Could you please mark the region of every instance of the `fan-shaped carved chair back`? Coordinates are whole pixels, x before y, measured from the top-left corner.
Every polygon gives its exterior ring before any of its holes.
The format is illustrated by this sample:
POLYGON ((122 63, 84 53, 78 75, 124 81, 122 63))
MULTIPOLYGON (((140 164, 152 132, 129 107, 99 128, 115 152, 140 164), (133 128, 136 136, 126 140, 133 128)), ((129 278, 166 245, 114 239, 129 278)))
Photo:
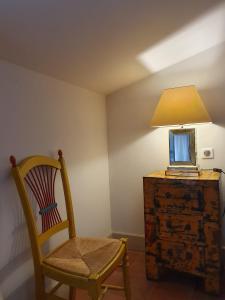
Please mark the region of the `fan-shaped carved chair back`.
POLYGON ((38 204, 39 208, 39 214, 41 215, 42 227, 42 232, 45 232, 55 225, 56 225, 62 221, 61 217, 57 208, 57 203, 55 197, 55 182, 56 176, 58 169, 54 167, 45 165, 42 165, 31 168, 24 178, 38 204))
POLYGON ((54 234, 66 228, 68 228, 70 238, 75 237, 75 230, 74 219, 71 196, 67 173, 66 172, 65 163, 62 155, 62 151, 59 150, 59 159, 55 160, 51 158, 43 156, 32 156, 27 158, 17 165, 16 160, 13 156, 9 157, 13 167, 12 169, 13 175, 19 192, 28 226, 29 233, 32 240, 32 247, 36 254, 38 260, 41 261, 41 252, 40 247, 45 242, 54 234), (55 197, 55 186, 56 176, 59 172, 62 182, 67 214, 67 220, 62 220, 57 207, 57 203, 55 197), (38 232, 35 215, 32 209, 31 200, 31 195, 36 201, 39 208, 39 213, 41 217, 42 229, 41 233, 38 232))

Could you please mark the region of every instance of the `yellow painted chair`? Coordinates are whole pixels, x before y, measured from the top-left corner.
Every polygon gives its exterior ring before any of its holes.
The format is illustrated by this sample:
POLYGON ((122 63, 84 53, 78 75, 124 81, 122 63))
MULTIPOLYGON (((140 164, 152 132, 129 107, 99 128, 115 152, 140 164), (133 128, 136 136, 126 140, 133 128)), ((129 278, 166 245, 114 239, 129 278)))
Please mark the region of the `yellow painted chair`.
POLYGON ((76 288, 86 289, 91 299, 96 300, 102 299, 108 288, 124 290, 125 294, 127 300, 131 299, 130 292, 128 270, 127 239, 120 239, 120 240, 105 238, 82 238, 76 236, 72 203, 71 194, 62 151, 58 150, 59 158, 58 160, 43 156, 32 156, 25 159, 17 165, 15 157, 11 156, 12 172, 16 184, 23 208, 28 227, 32 250, 35 274, 36 290, 36 300, 62 300, 64 299, 54 294, 63 283, 70 287, 69 300, 75 299, 76 295, 76 288), (57 248, 46 255, 42 252, 42 247, 54 234, 67 228, 69 235, 69 239, 57 248), (57 205, 55 197, 55 189, 56 175, 59 170, 65 199, 67 219, 62 221, 57 205), (124 286, 116 286, 104 284, 105 279, 120 265, 123 271, 124 286), (41 233, 38 229, 37 220, 31 201, 32 196, 37 201, 41 223, 41 233), (47 292, 45 286, 45 277, 53 279, 58 282, 51 291, 47 292))

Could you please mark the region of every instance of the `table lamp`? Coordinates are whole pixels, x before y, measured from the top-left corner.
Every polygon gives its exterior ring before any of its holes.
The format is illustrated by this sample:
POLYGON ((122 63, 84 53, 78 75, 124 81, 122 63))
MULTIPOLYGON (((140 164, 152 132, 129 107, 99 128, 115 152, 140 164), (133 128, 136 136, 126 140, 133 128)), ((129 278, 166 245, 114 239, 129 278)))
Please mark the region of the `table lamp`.
POLYGON ((198 123, 212 122, 211 118, 208 113, 202 100, 195 86, 191 85, 192 86, 187 86, 171 88, 164 90, 161 96, 158 104, 153 115, 151 122, 151 126, 154 127, 181 125, 189 124, 198 123))
POLYGON ((174 130, 170 130, 169 135, 169 143, 170 165, 167 169, 166 174, 179 174, 183 172, 191 176, 195 173, 197 177, 200 173, 199 167, 196 164, 195 139, 195 129, 183 129, 183 125, 192 124, 208 123, 212 121, 198 92, 195 86, 191 85, 192 86, 187 86, 165 89, 161 96, 152 118, 151 123, 151 127, 177 126, 181 126, 182 129, 174 130))

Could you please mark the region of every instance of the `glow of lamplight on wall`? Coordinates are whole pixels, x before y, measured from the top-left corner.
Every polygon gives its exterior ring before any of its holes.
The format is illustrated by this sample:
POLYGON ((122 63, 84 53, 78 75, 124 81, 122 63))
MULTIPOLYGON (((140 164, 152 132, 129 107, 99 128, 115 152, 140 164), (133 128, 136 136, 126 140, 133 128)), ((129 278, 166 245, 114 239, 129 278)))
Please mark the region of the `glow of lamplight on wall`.
POLYGON ((225 42, 225 4, 223 4, 218 6, 202 17, 168 37, 164 40, 144 51, 138 56, 138 60, 152 73, 159 71, 200 53, 215 46, 225 42))

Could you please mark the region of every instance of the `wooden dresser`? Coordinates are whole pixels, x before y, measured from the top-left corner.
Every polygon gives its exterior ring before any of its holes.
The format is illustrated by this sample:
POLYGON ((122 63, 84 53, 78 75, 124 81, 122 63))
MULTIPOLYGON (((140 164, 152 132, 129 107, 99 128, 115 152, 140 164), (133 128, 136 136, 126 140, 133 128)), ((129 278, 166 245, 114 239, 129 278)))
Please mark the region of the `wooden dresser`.
POLYGON ((196 178, 165 176, 165 171, 160 171, 148 175, 144 177, 144 195, 145 229, 146 265, 147 278, 157 280, 164 269, 170 269, 190 273, 203 278, 206 292, 218 294, 220 290, 220 277, 221 269, 220 246, 220 207, 219 186, 220 174, 208 171, 203 171, 201 176, 196 178))

